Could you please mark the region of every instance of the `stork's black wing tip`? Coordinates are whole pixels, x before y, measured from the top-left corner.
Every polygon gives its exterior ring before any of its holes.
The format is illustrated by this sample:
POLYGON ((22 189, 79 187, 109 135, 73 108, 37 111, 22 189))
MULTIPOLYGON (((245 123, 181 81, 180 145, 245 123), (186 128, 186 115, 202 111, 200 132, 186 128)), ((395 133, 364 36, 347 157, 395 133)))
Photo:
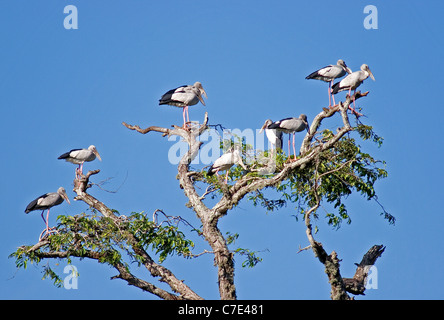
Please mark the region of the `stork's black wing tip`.
POLYGON ((208 169, 207 174, 209 176, 215 175, 214 174, 215 172, 213 170, 214 168, 212 164, 211 167, 208 169))

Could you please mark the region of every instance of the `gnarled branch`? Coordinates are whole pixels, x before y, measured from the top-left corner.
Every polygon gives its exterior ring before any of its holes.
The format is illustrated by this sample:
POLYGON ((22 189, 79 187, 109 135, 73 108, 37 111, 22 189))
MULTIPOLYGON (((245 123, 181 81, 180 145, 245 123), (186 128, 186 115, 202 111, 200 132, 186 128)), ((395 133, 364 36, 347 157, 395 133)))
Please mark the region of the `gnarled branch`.
MULTIPOLYGON (((139 244, 139 240, 131 232, 126 232, 125 235, 129 243, 136 254, 143 258, 143 264, 153 277, 160 277, 160 281, 167 283, 174 292, 179 292, 184 299, 198 300, 203 299, 180 280, 176 278, 174 274, 168 269, 161 265, 157 264, 143 248, 139 244)), ((119 225, 119 218, 103 203, 86 192, 86 186, 88 185, 89 177, 94 173, 90 171, 86 176, 81 176, 82 183, 74 183, 74 188, 73 190, 77 195, 74 200, 80 200, 102 213, 105 217, 109 218, 117 225, 119 225)), ((124 280, 126 278, 121 274, 124 280)))
MULTIPOLYGON (((129 272, 124 264, 117 262, 112 265, 120 274, 111 278, 112 279, 119 278, 127 281, 129 285, 132 285, 166 300, 179 300, 184 299, 184 297, 172 294, 150 283, 136 277, 129 272)), ((35 256, 39 257, 41 259, 59 258, 60 259, 72 257, 87 258, 99 261, 106 254, 84 249, 81 255, 73 251, 40 251, 40 249, 50 244, 50 240, 41 240, 41 241, 26 251, 29 253, 33 252, 35 256)))
POLYGON ((202 223, 202 232, 206 240, 211 247, 214 254, 215 263, 218 268, 218 277, 219 291, 221 299, 226 299, 230 300, 236 298, 236 291, 234 283, 234 265, 233 254, 229 249, 225 240, 217 225, 218 219, 212 219, 212 214, 210 209, 203 203, 204 198, 198 194, 194 185, 194 181, 191 179, 192 175, 189 170, 189 165, 197 155, 202 142, 197 141, 197 137, 201 135, 208 127, 208 115, 206 112, 203 124, 193 127, 189 130, 175 126, 175 129, 162 128, 154 126, 144 129, 123 123, 124 126, 132 130, 135 130, 143 134, 152 131, 156 131, 168 136, 177 135, 181 137, 187 142, 189 149, 179 162, 178 169, 178 176, 180 185, 189 201, 189 203, 202 223))
POLYGON ((345 289, 349 292, 356 295, 364 295, 365 288, 367 281, 368 274, 370 267, 374 265, 377 259, 381 256, 385 249, 385 246, 381 245, 373 245, 363 257, 360 263, 356 264, 357 268, 355 274, 353 278, 344 278, 345 289))

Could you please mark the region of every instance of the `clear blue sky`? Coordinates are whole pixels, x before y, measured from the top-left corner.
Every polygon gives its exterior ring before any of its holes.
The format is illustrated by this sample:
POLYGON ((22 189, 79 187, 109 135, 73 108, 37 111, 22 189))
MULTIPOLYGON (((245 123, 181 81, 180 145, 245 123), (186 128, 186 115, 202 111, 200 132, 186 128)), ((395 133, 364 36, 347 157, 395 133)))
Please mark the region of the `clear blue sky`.
MULTIPOLYGON (((35 243, 44 226, 39 212, 24 213, 25 206, 37 196, 64 186, 71 200, 70 206, 65 203, 52 209, 49 223, 54 226, 57 214, 75 215, 89 209, 85 204, 73 201, 74 166, 56 159, 59 155, 71 149, 96 145, 104 161, 85 164, 85 169, 101 169, 100 175, 94 177, 95 182, 111 178, 102 188, 119 191, 111 194, 96 187, 89 192, 122 214, 144 211, 150 213, 159 208, 172 215, 180 215, 197 225, 193 211, 185 208, 186 199, 176 180, 176 166, 168 163, 168 150, 174 144, 157 134, 141 135, 122 127, 122 121, 142 126, 182 124, 181 110, 170 107, 158 107, 158 100, 165 91, 176 86, 201 81, 208 95, 207 105, 190 107, 191 120, 202 120, 205 111, 209 112, 210 122, 234 129, 259 128, 268 117, 274 120, 305 113, 310 121, 328 102, 326 83, 304 79, 311 72, 342 58, 354 71, 367 62, 377 81, 366 80, 360 88, 371 93, 359 102, 367 116, 363 121, 385 139, 382 149, 363 143, 365 150, 386 161, 389 177, 376 184, 380 202, 398 219, 393 227, 379 215, 379 205, 356 196, 347 199, 352 223, 333 231, 322 216, 317 222, 320 231, 316 236, 329 253, 334 249, 341 259, 342 275, 350 278, 363 255, 373 244, 383 244, 387 248, 378 262, 378 289, 368 290, 362 299, 442 299, 444 281, 442 273, 444 242, 443 236, 442 181, 442 84, 444 45, 442 36, 444 3, 435 1, 254 1, 10 1, 0 2, 0 102, 3 120, 0 129, 2 140, 0 199, 3 220, 0 227, 0 299, 153 299, 157 298, 118 280, 109 280, 116 272, 108 267, 89 261, 73 261, 80 274, 77 290, 58 289, 48 280, 42 281, 41 267, 30 266, 17 272, 13 260, 6 257, 20 245, 35 243), (70 3, 78 8, 78 30, 65 30, 63 7, 70 3), (378 8, 378 30, 364 29, 364 7, 371 4, 378 8)), ((241 257, 236 258, 236 280, 238 299, 329 299, 330 290, 323 267, 310 250, 297 254, 298 247, 307 245, 303 222, 294 220, 295 209, 291 204, 277 212, 269 214, 245 202, 220 221, 221 231, 239 232, 238 246, 255 250, 267 250, 260 255, 265 260, 253 269, 241 269, 241 257)), ((208 299, 218 299, 217 272, 208 254, 192 261, 179 258, 166 259, 165 264, 199 294, 208 299)), ((65 262, 50 261, 51 265, 62 274, 65 262)), ((338 118, 324 123, 324 128, 336 129, 338 118)), ((142 269, 137 275, 147 276, 142 269)))

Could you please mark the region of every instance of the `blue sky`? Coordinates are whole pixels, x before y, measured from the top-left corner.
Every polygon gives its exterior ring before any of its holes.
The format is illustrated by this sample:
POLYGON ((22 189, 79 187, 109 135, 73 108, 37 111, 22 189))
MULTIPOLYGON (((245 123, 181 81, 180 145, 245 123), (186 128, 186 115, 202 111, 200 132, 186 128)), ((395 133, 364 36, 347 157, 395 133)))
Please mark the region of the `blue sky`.
MULTIPOLYGON (((378 289, 368 290, 362 299, 442 299, 443 227, 443 211, 439 200, 442 195, 442 84, 438 77, 444 71, 440 61, 444 53, 442 13, 444 4, 438 1, 314 1, 301 3, 293 1, 75 1, 9 1, 0 2, 0 101, 3 123, 0 129, 2 145, 0 195, 4 219, 0 227, 0 299, 157 299, 119 280, 109 280, 116 272, 108 267, 89 261, 73 261, 80 274, 77 290, 58 289, 48 280, 42 281, 41 266, 17 271, 13 260, 6 257, 20 245, 35 243, 44 226, 38 212, 24 213, 25 206, 37 196, 64 186, 72 202, 51 209, 50 224, 54 226, 57 214, 74 215, 89 210, 85 204, 73 201, 74 166, 56 159, 59 155, 73 148, 96 146, 104 161, 85 164, 84 169, 101 169, 94 182, 112 178, 101 187, 118 193, 110 193, 95 187, 89 192, 124 215, 142 211, 150 213, 159 208, 172 215, 180 215, 198 225, 193 212, 185 207, 186 199, 176 180, 176 166, 168 162, 168 150, 175 144, 156 133, 141 135, 122 127, 122 121, 142 126, 182 124, 181 110, 170 107, 158 107, 158 100, 165 91, 180 85, 201 81, 208 95, 205 108, 200 104, 190 108, 190 119, 202 121, 205 110, 209 112, 210 122, 234 129, 259 129, 267 117, 274 120, 306 113, 310 122, 328 102, 326 83, 304 79, 310 72, 343 58, 353 71, 367 62, 377 81, 366 80, 360 89, 371 93, 359 102, 366 116, 363 122, 372 126, 385 139, 382 149, 363 142, 363 148, 385 162, 390 176, 376 184, 380 202, 397 219, 394 227, 381 217, 378 204, 355 196, 347 198, 352 223, 334 231, 322 216, 316 223, 320 229, 316 237, 330 253, 334 249, 341 260, 341 274, 350 278, 363 255, 373 244, 383 244, 387 248, 378 262, 378 289), (78 30, 65 30, 63 7, 70 3, 78 8, 78 30), (364 29, 364 7, 370 4, 378 8, 378 30, 364 29)), ((264 261, 252 269, 241 269, 241 257, 236 258, 236 282, 238 299, 329 299, 330 289, 322 266, 311 251, 295 252, 308 244, 303 222, 294 220, 295 208, 290 204, 277 212, 268 213, 245 202, 220 221, 221 231, 241 234, 235 245, 253 250, 267 250, 260 254, 264 261)), ((217 272, 209 255, 195 259, 169 258, 163 263, 206 299, 218 299, 217 272)), ((337 116, 324 123, 323 128, 335 129, 340 123, 337 116)), ((65 262, 50 261, 52 265, 62 274, 65 262)), ((340 92, 336 99, 343 99, 345 94, 340 92)), ((147 273, 141 270, 136 273, 142 277, 147 273)), ((209 249, 203 244, 196 249, 209 249)))

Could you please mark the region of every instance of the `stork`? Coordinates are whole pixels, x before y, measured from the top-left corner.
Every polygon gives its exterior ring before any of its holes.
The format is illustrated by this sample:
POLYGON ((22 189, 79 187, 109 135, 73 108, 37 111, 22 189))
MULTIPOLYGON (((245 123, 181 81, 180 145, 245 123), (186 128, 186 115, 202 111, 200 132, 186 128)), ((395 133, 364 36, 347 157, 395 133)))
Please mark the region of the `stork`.
MULTIPOLYGON (((356 90, 362 83, 365 80, 370 76, 373 81, 376 81, 372 73, 367 64, 363 64, 358 72, 356 71, 350 74, 340 81, 334 84, 332 88, 332 95, 336 94, 342 91, 348 90, 349 97, 351 94, 351 90, 354 90, 354 93, 356 93, 356 90)), ((355 107, 355 97, 353 97, 353 113, 357 114, 355 107)))
POLYGON ((78 177, 78 173, 83 175, 83 163, 92 161, 96 159, 96 156, 101 162, 101 158, 95 146, 94 145, 90 145, 87 149, 73 149, 65 153, 58 157, 58 159, 63 159, 74 164, 78 164, 79 166, 76 170, 76 178, 78 177))
POLYGON ((178 87, 174 89, 170 90, 163 95, 159 101, 159 105, 170 105, 183 108, 183 117, 184 123, 183 127, 187 129, 187 122, 185 116, 186 115, 189 123, 189 118, 188 107, 196 104, 200 101, 205 107, 205 103, 202 97, 203 94, 207 99, 207 95, 200 82, 196 82, 192 85, 186 85, 178 87))
POLYGON ((62 186, 55 192, 51 193, 47 193, 37 198, 28 204, 25 210, 26 214, 32 211, 37 210, 42 210, 41 216, 46 225, 46 229, 40 234, 39 241, 42 239, 42 235, 45 231, 45 234, 49 234, 53 232, 53 228, 49 228, 48 221, 50 209, 52 207, 61 204, 65 199, 70 205, 70 202, 65 190, 62 186), (44 214, 44 210, 48 209, 46 217, 45 221, 44 214))
MULTIPOLYGON (((329 83, 328 91, 329 101, 329 107, 331 107, 331 99, 332 97, 331 92, 331 88, 335 79, 340 78, 347 74, 351 74, 352 72, 351 70, 342 59, 339 59, 336 65, 330 65, 320 69, 308 75, 305 79, 312 79, 321 80, 329 83)), ((333 98, 333 105, 335 105, 334 96, 333 98)))
POLYGON ((293 146, 294 156, 296 159, 295 144, 295 133, 305 130, 309 131, 309 126, 307 121, 307 117, 305 114, 301 114, 298 119, 294 117, 282 119, 275 122, 269 125, 267 129, 275 129, 289 134, 288 144, 289 158, 291 154, 290 147, 290 135, 293 134, 293 146))
POLYGON ((246 170, 248 170, 243 162, 241 157, 239 148, 235 147, 230 149, 230 150, 214 161, 214 162, 208 170, 207 175, 211 176, 214 174, 219 175, 218 172, 226 170, 225 183, 227 185, 229 171, 232 166, 236 164, 242 166, 246 170))
POLYGON ((282 144, 283 146, 282 139, 282 135, 283 135, 282 131, 275 129, 271 129, 267 128, 274 122, 270 119, 267 119, 264 124, 261 128, 259 132, 260 133, 262 133, 265 129, 265 133, 272 146, 273 149, 282 149, 282 144))

